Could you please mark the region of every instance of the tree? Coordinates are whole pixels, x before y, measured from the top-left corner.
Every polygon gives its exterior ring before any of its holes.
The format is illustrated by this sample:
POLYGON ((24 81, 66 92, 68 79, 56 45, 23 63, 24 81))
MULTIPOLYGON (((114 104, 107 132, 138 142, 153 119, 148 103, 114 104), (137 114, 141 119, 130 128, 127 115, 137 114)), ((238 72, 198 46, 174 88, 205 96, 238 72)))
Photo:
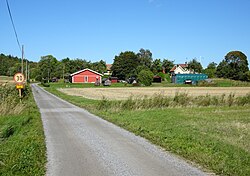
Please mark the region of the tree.
POLYGON ((139 83, 140 83, 146 86, 150 86, 152 83, 154 74, 149 70, 142 70, 138 75, 138 79, 139 83))
POLYGON ((51 55, 46 55, 48 56, 42 56, 40 62, 39 60, 38 66, 40 71, 40 75, 45 79, 45 78, 50 79, 54 77, 59 77, 61 76, 56 73, 58 68, 57 65, 58 67, 58 62, 56 58, 55 57, 51 55))
POLYGON ((227 54, 220 64, 218 65, 216 73, 218 77, 228 78, 231 79, 244 81, 248 80, 247 75, 248 70, 249 72, 247 57, 245 54, 240 51, 232 51, 228 53, 227 54))
POLYGON ((91 69, 98 72, 103 74, 103 73, 107 71, 106 62, 102 60, 98 61, 100 62, 94 62, 91 67, 91 69))
POLYGON ((115 56, 114 62, 111 69, 112 71, 112 75, 118 77, 118 79, 120 79, 124 80, 132 76, 136 76, 136 69, 139 64, 139 61, 137 56, 134 52, 130 51, 125 51, 127 52, 121 52, 119 56, 115 56))
POLYGON ((174 61, 171 61, 167 59, 164 59, 162 63, 162 67, 165 69, 165 73, 169 73, 170 71, 174 66, 174 61))
POLYGON ((155 59, 153 62, 152 66, 151 67, 151 71, 155 74, 159 73, 157 72, 162 72, 162 63, 160 59, 155 59))
POLYGON ((207 67, 207 69, 216 69, 217 65, 217 63, 213 62, 209 63, 209 65, 207 67))
POLYGON ((216 70, 217 64, 215 62, 211 62, 204 71, 204 73, 208 75, 209 78, 214 78, 216 74, 216 70))
POLYGON ((139 62, 140 67, 141 66, 144 66, 148 68, 150 68, 152 64, 152 59, 153 61, 152 56, 152 52, 151 54, 150 50, 140 49, 138 54, 137 54, 139 62))
POLYGON ((193 71, 195 73, 201 73, 203 68, 202 67, 201 63, 199 62, 195 59, 191 60, 188 64, 188 69, 193 71))

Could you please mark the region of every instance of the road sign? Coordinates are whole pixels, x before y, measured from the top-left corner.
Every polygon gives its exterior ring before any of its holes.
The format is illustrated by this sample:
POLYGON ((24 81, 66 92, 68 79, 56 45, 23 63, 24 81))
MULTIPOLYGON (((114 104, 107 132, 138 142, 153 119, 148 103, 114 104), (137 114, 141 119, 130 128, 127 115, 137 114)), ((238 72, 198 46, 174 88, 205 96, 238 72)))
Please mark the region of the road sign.
POLYGON ((24 87, 24 85, 22 84, 17 84, 16 87, 16 89, 23 89, 24 87))
POLYGON ((23 74, 21 73, 16 73, 14 76, 14 81, 17 83, 23 83, 25 80, 25 78, 23 74))

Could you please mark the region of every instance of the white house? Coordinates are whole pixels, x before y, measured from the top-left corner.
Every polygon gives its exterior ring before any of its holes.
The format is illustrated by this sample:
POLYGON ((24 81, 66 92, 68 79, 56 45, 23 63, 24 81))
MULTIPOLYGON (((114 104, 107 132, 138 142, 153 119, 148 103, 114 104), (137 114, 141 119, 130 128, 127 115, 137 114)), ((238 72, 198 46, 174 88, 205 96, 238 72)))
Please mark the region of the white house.
POLYGON ((188 69, 188 64, 186 63, 184 64, 178 64, 173 67, 170 71, 171 76, 172 75, 177 74, 192 74, 193 72, 192 71, 188 69))

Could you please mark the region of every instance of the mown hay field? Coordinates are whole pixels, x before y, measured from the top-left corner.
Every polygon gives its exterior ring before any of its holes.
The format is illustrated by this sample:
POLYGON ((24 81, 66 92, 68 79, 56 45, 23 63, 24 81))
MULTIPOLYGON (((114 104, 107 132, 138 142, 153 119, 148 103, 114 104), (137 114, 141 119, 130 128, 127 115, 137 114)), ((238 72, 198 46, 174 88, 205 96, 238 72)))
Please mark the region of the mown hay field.
POLYGON ((1 76, 0 77, 0 85, 13 84, 14 84, 14 82, 13 77, 1 76))
POLYGON ((124 100, 129 98, 130 97, 139 98, 152 97, 156 95, 170 96, 174 96, 178 93, 184 93, 189 95, 190 96, 204 96, 208 95, 215 96, 220 96, 224 94, 227 96, 231 94, 233 94, 236 96, 243 96, 250 93, 250 87, 177 87, 166 87, 168 88, 162 87, 157 88, 155 87, 138 87, 134 88, 63 88, 57 89, 60 91, 69 95, 79 96, 84 97, 90 99, 94 99, 99 100, 104 98, 111 100, 124 100))

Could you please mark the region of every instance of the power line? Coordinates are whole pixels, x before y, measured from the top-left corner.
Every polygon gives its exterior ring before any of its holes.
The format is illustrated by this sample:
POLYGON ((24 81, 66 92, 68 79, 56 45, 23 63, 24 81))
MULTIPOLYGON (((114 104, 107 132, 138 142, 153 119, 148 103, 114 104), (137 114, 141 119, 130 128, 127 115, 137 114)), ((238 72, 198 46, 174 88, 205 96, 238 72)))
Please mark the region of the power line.
POLYGON ((22 52, 21 46, 19 41, 18 37, 14 23, 11 12, 8 0, 6 0, 6 2, 9 14, 11 20, 15 35, 17 43, 21 52, 22 52))

